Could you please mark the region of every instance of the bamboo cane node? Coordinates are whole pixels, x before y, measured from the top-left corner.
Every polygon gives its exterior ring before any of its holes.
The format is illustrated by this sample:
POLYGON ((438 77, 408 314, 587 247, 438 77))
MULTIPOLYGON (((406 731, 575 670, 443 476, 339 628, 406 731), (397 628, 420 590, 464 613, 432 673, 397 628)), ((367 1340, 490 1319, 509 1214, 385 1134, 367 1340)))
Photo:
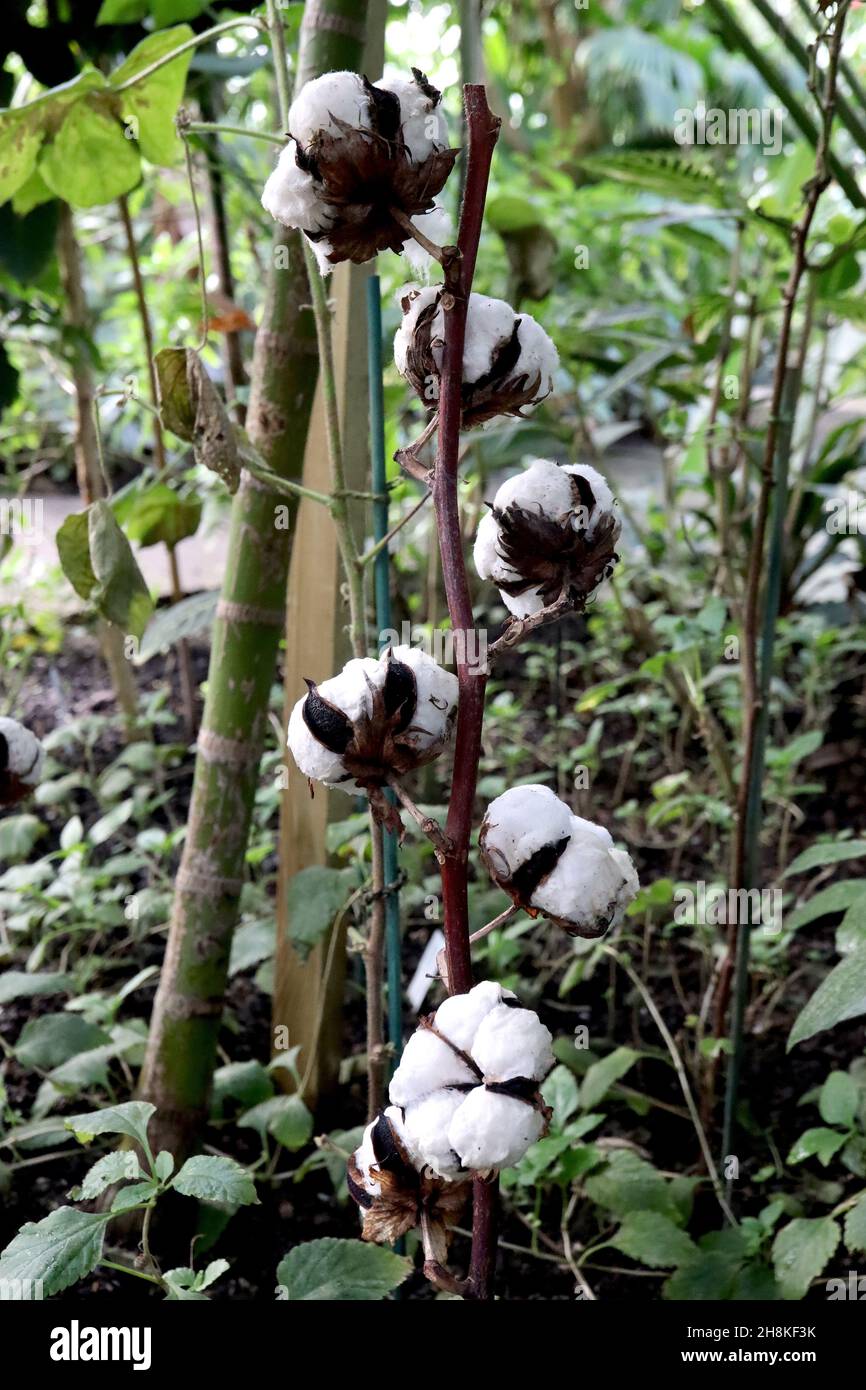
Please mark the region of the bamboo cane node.
POLYGON ((176 887, 179 892, 195 895, 202 895, 210 899, 220 896, 238 896, 243 888, 243 879, 221 876, 206 870, 181 866, 176 877, 176 887))
POLYGON ((364 22, 355 20, 347 16, 330 13, 326 10, 322 0, 308 0, 304 13, 304 26, 319 32, 330 32, 345 36, 363 44, 366 33, 364 22))
POLYGON ((222 598, 217 602, 216 617, 228 622, 252 624, 282 628, 285 616, 283 609, 268 609, 249 604, 241 603, 222 598))
POLYGON ((244 769, 257 764, 260 758, 260 749, 257 743, 228 738, 208 729, 202 729, 199 734, 197 742, 197 750, 207 762, 225 765, 231 767, 244 769))
POLYGON ((181 1020, 195 1018, 214 1018, 222 1015, 224 1005, 221 997, 212 999, 198 999, 187 996, 180 996, 176 995, 167 999, 163 1006, 164 1013, 169 1017, 175 1020, 181 1020))

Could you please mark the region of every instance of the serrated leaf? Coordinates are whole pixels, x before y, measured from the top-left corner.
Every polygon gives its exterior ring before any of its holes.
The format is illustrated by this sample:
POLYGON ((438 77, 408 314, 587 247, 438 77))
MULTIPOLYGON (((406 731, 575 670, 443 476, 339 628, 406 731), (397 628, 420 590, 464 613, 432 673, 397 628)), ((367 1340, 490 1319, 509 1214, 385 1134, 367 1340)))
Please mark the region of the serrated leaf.
POLYGON ((825 1168, 832 1158, 846 1142, 846 1135, 828 1128, 816 1127, 805 1131, 793 1145, 788 1156, 788 1163, 795 1164, 802 1162, 811 1157, 817 1157, 825 1168))
POLYGON ((608 1243, 614 1248, 650 1268, 667 1268, 680 1265, 699 1254, 697 1248, 689 1236, 663 1214, 653 1211, 634 1211, 627 1216, 618 1230, 608 1243))
POLYGON ((254 1182, 247 1171, 233 1159, 222 1156, 196 1155, 187 1160, 172 1180, 170 1186, 184 1195, 211 1202, 223 1203, 237 1206, 258 1203, 254 1182))
POLYGON ((279 1095, 260 1103, 240 1116, 237 1122, 239 1127, 255 1129, 263 1139, 268 1133, 289 1150, 297 1150, 310 1140, 313 1129, 313 1116, 299 1095, 279 1095))
POLYGON ((649 1210, 660 1212, 676 1222, 680 1219, 680 1211, 666 1181, 654 1166, 629 1150, 617 1150, 611 1154, 604 1169, 586 1178, 585 1189, 590 1199, 622 1219, 632 1211, 649 1210))
POLYGON ((133 1180, 144 1177, 136 1154, 129 1150, 109 1153, 100 1158, 87 1173, 80 1186, 72 1189, 68 1195, 74 1200, 79 1201, 93 1200, 113 1184, 133 1180))
POLYGON ((0 1256, 0 1281, 24 1280, 41 1281, 43 1294, 50 1297, 75 1283, 93 1270, 101 1258, 105 1229, 111 1213, 84 1213, 72 1207, 60 1207, 38 1223, 26 1223, 0 1256))
POLYGON ((59 1066, 74 1056, 110 1042, 108 1034, 74 1013, 61 1012, 44 1015, 28 1020, 21 1032, 15 1045, 14 1053, 21 1066, 46 1071, 59 1066))
POLYGON ((840 1230, 836 1221, 829 1217, 815 1218, 798 1218, 791 1222, 776 1235, 772 1250, 776 1278, 785 1299, 799 1299, 805 1295, 812 1280, 819 1276, 834 1253, 840 1240, 840 1230))
POLYGON ((857 903, 862 903, 866 909, 866 879, 855 879, 833 884, 817 893, 786 916, 786 929, 795 930, 827 915, 842 911, 846 912, 857 903))
POLYGON ((258 1060, 252 1059, 245 1062, 229 1063, 217 1069, 214 1074, 213 1083, 213 1100, 214 1110, 218 1117, 221 1113, 223 1101, 228 1098, 236 1100, 244 1106, 250 1108, 274 1096, 274 1087, 271 1078, 265 1067, 258 1060))
POLYGON ((607 1056, 589 1067, 581 1084, 580 1097, 581 1109, 589 1110, 598 1105, 613 1085, 625 1075, 639 1058, 639 1053, 628 1047, 619 1047, 607 1056))
POLYGON ((277 1268, 277 1280, 289 1301, 379 1301, 403 1282, 411 1269, 409 1260, 383 1248, 356 1240, 346 1240, 327 1237, 296 1246, 284 1258, 277 1268))
POLYGON ((724 1251, 700 1250, 694 1258, 683 1263, 665 1284, 662 1292, 665 1300, 678 1301, 720 1301, 732 1298, 737 1277, 742 1265, 742 1256, 724 1251))
POLYGON ((866 1013, 866 946, 839 962, 823 980, 796 1019, 787 1043, 787 1051, 822 1030, 832 1027, 839 1023, 866 1013))
POLYGON ((289 881, 287 896, 287 915, 289 934, 293 944, 303 960, 324 936, 349 896, 351 870, 312 865, 297 872, 289 881))
POLYGON ((579 1101, 578 1083, 570 1069, 563 1065, 557 1065, 542 1084, 542 1095, 545 1103, 553 1109, 551 1124, 556 1129, 562 1129, 568 1119, 578 1107, 579 1101))
POLYGON ((147 1126, 157 1107, 149 1102, 131 1101, 119 1105, 66 1118, 66 1127, 72 1130, 81 1142, 87 1142, 95 1136, 107 1133, 118 1133, 132 1138, 147 1149, 147 1126))

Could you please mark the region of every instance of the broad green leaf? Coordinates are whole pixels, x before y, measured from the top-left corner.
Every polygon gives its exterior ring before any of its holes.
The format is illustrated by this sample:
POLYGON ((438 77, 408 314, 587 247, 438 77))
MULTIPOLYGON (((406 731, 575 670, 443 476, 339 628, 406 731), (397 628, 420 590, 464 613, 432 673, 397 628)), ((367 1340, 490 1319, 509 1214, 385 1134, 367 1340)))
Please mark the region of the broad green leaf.
POLYGON ((11 205, 14 212, 21 217, 25 217, 34 209, 42 204, 53 200, 54 195, 45 183, 38 169, 34 168, 28 179, 21 186, 13 196, 11 205))
POLYGON ((60 561, 64 573, 77 594, 88 601, 97 581, 90 561, 89 522, 89 513, 85 511, 80 513, 73 513, 64 520, 57 533, 57 544, 60 561))
POLYGON ((12 277, 23 285, 31 284, 38 279, 55 257, 58 216, 57 204, 53 200, 47 205, 40 206, 22 216, 16 211, 14 198, 12 203, 0 206, 0 264, 12 277))
POLYGON ((0 1004, 5 1004, 15 999, 54 994, 71 990, 71 980, 69 975, 60 972, 44 973, 9 970, 0 975, 0 1004))
POLYGON ((563 1065, 557 1065, 543 1083, 542 1094, 544 1101, 553 1109, 552 1126, 560 1131, 573 1112, 578 1108, 579 1100, 578 1084, 571 1070, 563 1065))
POLYGON ((827 915, 847 910, 860 901, 866 909, 866 879, 853 879, 830 885, 786 915, 785 927, 789 930, 795 930, 827 915))
POLYGON ((96 17, 96 26, 115 24, 119 25, 137 23, 147 17, 150 11, 150 0, 104 0, 96 17))
POLYGON ((609 1242, 611 1246, 650 1268, 666 1268, 680 1265, 699 1254, 697 1248, 691 1238, 668 1218, 657 1211, 634 1211, 627 1215, 620 1228, 609 1242))
POLYGON ((19 1036, 14 1050, 16 1058, 22 1066, 47 1071, 62 1064, 75 1055, 107 1043, 111 1040, 105 1032, 75 1013, 50 1013, 27 1021, 19 1036))
POLYGON ((101 1258, 105 1229, 111 1213, 85 1213, 71 1207, 60 1207, 38 1223, 26 1223, 0 1256, 0 1280, 21 1280, 42 1281, 44 1295, 49 1297, 75 1283, 93 1270, 101 1258))
POLYGON ((176 23, 181 20, 186 20, 195 18, 208 8, 209 0, 150 0, 152 13, 157 26, 176 23))
POLYGON ((639 1058, 639 1053, 628 1047, 620 1047, 604 1058, 589 1067, 581 1085, 580 1102, 582 1109, 589 1110, 599 1104, 613 1084, 624 1076, 639 1058))
POLYGON ((847 841, 814 844, 794 859, 784 872, 783 877, 806 872, 815 868, 846 861, 866 855, 866 840, 851 840, 847 841))
POLYGON ((147 1150, 147 1126, 157 1107, 148 1102, 131 1101, 120 1105, 93 1112, 81 1114, 66 1118, 65 1123, 81 1142, 87 1142, 95 1136, 107 1133, 123 1134, 136 1140, 147 1150))
POLYGON ((277 1279, 285 1298, 290 1301, 379 1301, 403 1282, 411 1269, 409 1260, 381 1247, 360 1241, 327 1237, 296 1246, 281 1261, 277 1270, 277 1279))
POLYGON ((259 964, 273 955, 275 950, 275 932, 273 920, 247 922, 235 931, 232 942, 228 975, 232 976, 259 964))
POLYGON ((152 1180, 139 1181, 119 1190, 112 1203, 111 1208, 112 1213, 120 1213, 152 1202, 158 1191, 158 1184, 152 1180))
POLYGON ((737 1277, 742 1265, 742 1256, 723 1251, 701 1250, 691 1259, 683 1263, 663 1286, 662 1295, 666 1301, 722 1301, 732 1299, 737 1277))
POLYGON ((214 1110, 217 1116, 221 1115, 223 1101, 228 1098, 235 1100, 249 1109, 273 1096, 274 1089, 272 1080, 265 1067, 258 1060, 252 1059, 247 1061, 226 1064, 215 1071, 213 1079, 213 1100, 214 1110))
POLYGON ((79 1201, 91 1200, 98 1196, 113 1184, 133 1180, 144 1177, 135 1153, 130 1150, 111 1152, 100 1158, 88 1171, 81 1185, 72 1189, 68 1195, 72 1200, 79 1201))
POLYGON ((159 652, 164 651, 184 639, 210 630, 214 623, 219 595, 219 590, 211 590, 192 595, 169 607, 155 612, 144 632, 135 661, 135 665, 142 665, 159 652))
POLYGON ((839 962, 823 980, 796 1019, 788 1040, 788 1050, 817 1033, 839 1023, 866 1013, 866 946, 839 962))
POLYGON ((263 1139, 268 1133, 288 1150, 297 1150, 310 1140, 313 1129, 313 1116, 299 1095, 278 1095, 259 1103, 238 1118, 238 1127, 251 1128, 257 1131, 263 1139))
POLYGON ((287 916, 290 936, 293 944, 303 959, 324 936, 348 898, 350 890, 348 880, 352 871, 316 865, 299 870, 289 881, 287 896, 287 916))
POLYGON ((116 517, 131 540, 144 547, 162 543, 173 546, 197 531, 202 516, 202 503, 197 497, 183 496, 176 489, 164 483, 156 482, 144 487, 132 487, 113 499, 112 508, 116 517))
POLYGON ((43 137, 43 129, 40 120, 29 111, 5 110, 0 113, 0 204, 5 202, 22 187, 32 174, 43 137))
POLYGON ((705 165, 692 162, 672 154, 649 151, 634 153, 588 156, 579 161, 580 167, 594 177, 611 179, 636 188, 680 201, 697 202, 724 207, 733 207, 741 205, 741 199, 726 187, 713 171, 705 165))
POLYGON ((841 1233, 837 1222, 829 1217, 795 1219, 778 1233, 773 1244, 772 1251, 775 1275, 785 1299, 799 1299, 805 1295, 812 1280, 819 1276, 837 1248, 841 1233))
POLYGON ((26 859, 39 838, 46 833, 46 828, 36 816, 26 813, 9 816, 0 821, 0 860, 16 861, 26 859))
POLYGON ((134 799, 130 798, 115 806, 92 825, 87 833, 89 842, 96 846, 104 843, 108 840, 131 818, 134 808, 134 799))
POLYGON ((43 148, 39 164, 40 174, 53 193, 75 207, 87 208, 111 202, 136 186, 141 176, 140 160, 135 144, 126 137, 119 121, 106 110, 99 97, 88 95, 71 104, 66 110, 61 124, 52 141, 43 148))
POLYGON ((196 1155, 187 1160, 169 1184, 180 1193, 204 1201, 230 1204, 236 1206, 259 1203, 254 1182, 247 1171, 233 1159, 221 1156, 196 1155))
MULTIPOLYGON (((170 165, 176 162, 182 154, 183 146, 174 124, 176 114, 183 96, 192 50, 188 50, 171 62, 167 63, 120 94, 123 118, 135 133, 142 155, 153 164, 170 165)), ((193 36, 192 31, 186 24, 149 35, 136 46, 122 65, 110 75, 110 84, 116 88, 176 49, 193 36)))
POLYGON ((829 1125, 840 1125, 850 1129, 853 1125, 857 1114, 859 1099, 858 1088, 853 1078, 846 1072, 833 1071, 827 1077, 821 1089, 818 1105, 822 1119, 829 1125))
POLYGON ((844 1239, 846 1247, 851 1251, 857 1251, 866 1252, 866 1193, 858 1201, 846 1214, 844 1224, 844 1239))
POLYGON ((797 1164, 811 1157, 817 1157, 825 1168, 846 1141, 846 1135, 830 1128, 815 1127, 805 1131, 793 1145, 788 1156, 788 1164, 797 1164))
POLYGON ((680 1211, 667 1182, 654 1166, 629 1150, 617 1150, 612 1153, 604 1169, 586 1179, 585 1188, 590 1199, 622 1219, 632 1211, 649 1210, 660 1212, 676 1222, 680 1220, 680 1211))
POLYGON ((172 1153, 166 1150, 161 1150, 157 1155, 154 1164, 154 1169, 156 1177, 162 1182, 166 1182, 171 1176, 174 1170, 175 1161, 172 1153))

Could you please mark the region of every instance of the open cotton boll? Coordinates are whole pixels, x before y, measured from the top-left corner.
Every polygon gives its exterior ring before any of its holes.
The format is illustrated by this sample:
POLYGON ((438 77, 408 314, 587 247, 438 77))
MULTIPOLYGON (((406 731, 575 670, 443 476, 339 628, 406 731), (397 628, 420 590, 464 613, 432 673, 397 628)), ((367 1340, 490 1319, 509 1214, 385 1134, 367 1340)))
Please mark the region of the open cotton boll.
MULTIPOLYGON (((516 315, 512 307, 504 301, 473 293, 470 296, 467 318, 464 350, 463 379, 465 383, 475 383, 490 373, 495 356, 509 341, 514 331, 516 315)), ((434 330, 441 335, 444 331, 444 314, 440 308, 434 330)), ((441 351, 438 363, 441 369, 441 351)))
POLYGON ((403 316, 394 338, 394 353, 395 363, 401 375, 408 376, 408 357, 418 319, 423 310, 436 303, 441 290, 440 286, 421 287, 414 283, 408 283, 398 290, 395 297, 402 310, 403 316))
POLYGON ((475 1036, 482 1021, 493 1009, 502 1006, 503 999, 516 999, 514 993, 491 981, 485 981, 475 986, 468 993, 450 996, 442 1003, 436 1013, 436 1026, 455 1046, 466 1052, 471 1052, 475 1036))
POLYGON ((639 880, 629 855, 624 851, 603 845, 596 834, 588 834, 575 828, 570 842, 553 870, 532 894, 531 904, 572 933, 589 938, 598 937, 622 921, 625 911, 639 889, 639 880))
POLYGON ((522 1158, 530 1146, 541 1137, 545 1126, 544 1118, 538 1110, 516 1098, 493 1092, 480 1086, 473 1090, 455 1112, 448 1129, 448 1143, 459 1157, 464 1167, 479 1171, 497 1169, 514 1165, 522 1158))
POLYGON ((425 82, 419 82, 417 75, 411 79, 399 75, 385 77, 375 84, 379 89, 392 92, 399 99, 402 136, 410 159, 417 163, 427 157, 436 148, 445 149, 449 143, 447 125, 439 103, 439 93, 425 82))
POLYGON ((28 795, 41 779, 44 763, 44 751, 40 742, 31 730, 12 717, 0 717, 0 805, 14 804, 28 795))
POLYGON ((409 1040, 389 1086, 389 1097, 393 1105, 405 1107, 438 1089, 477 1083, 477 1075, 446 1043, 428 1028, 420 1027, 409 1040))
POLYGON ((573 816, 568 806, 548 787, 540 784, 512 787, 491 802, 485 814, 480 836, 483 852, 495 862, 497 873, 510 878, 544 847, 558 844, 571 837, 573 816))
POLYGON ((574 506, 574 496, 569 470, 550 460, 536 459, 527 468, 505 480, 496 492, 493 502, 493 515, 513 506, 537 512, 551 519, 559 520, 571 512, 574 506))
POLYGON ((291 136, 305 147, 320 132, 336 135, 340 133, 334 117, 356 128, 369 128, 369 112, 370 100, 361 77, 349 71, 328 72, 307 82, 293 101, 289 110, 288 125, 291 136))
POLYGON ((444 1087, 406 1106, 404 1121, 405 1132, 411 1152, 418 1160, 420 1165, 431 1169, 438 1175, 449 1179, 457 1176, 461 1165, 448 1140, 448 1130, 455 1111, 466 1100, 466 1092, 444 1087))
POLYGON ((333 219, 329 210, 321 201, 311 174, 300 167, 297 162, 297 146, 295 140, 291 140, 281 152, 276 166, 266 183, 261 199, 263 207, 278 221, 289 227, 301 228, 306 232, 315 234, 327 229, 333 219))
POLYGON ((414 714, 404 736, 421 750, 445 738, 457 703, 459 685, 457 677, 443 668, 421 648, 403 645, 393 649, 392 657, 413 670, 416 683, 416 698, 414 714))
POLYGON ((502 1003, 490 1010, 480 1024, 472 1046, 472 1057, 483 1073, 486 1082, 505 1082, 519 1077, 540 1081, 553 1066, 554 1058, 551 1048, 552 1035, 533 1011, 502 1003))
POLYGON ((538 396, 548 395, 553 391, 555 374, 559 364, 558 350, 550 337, 536 320, 530 314, 521 314, 516 336, 520 347, 520 354, 512 374, 514 378, 525 376, 530 379, 539 378, 538 396))
POLYGON ((306 695, 294 705, 290 716, 287 731, 287 742, 298 769, 306 778, 352 793, 357 791, 355 784, 348 776, 341 756, 321 743, 308 727, 304 719, 303 709, 306 699, 306 695))

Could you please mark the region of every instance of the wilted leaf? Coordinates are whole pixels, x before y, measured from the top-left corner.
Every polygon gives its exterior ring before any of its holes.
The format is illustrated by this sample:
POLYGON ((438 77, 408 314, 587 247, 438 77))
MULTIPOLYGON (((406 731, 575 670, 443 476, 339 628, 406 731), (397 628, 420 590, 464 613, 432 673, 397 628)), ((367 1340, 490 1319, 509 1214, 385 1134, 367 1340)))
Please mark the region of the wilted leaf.
POLYGON ((193 444, 197 461, 220 476, 232 494, 238 489, 241 467, 236 436, 222 401, 195 351, 191 349, 165 348, 156 354, 154 360, 158 378, 161 414, 164 426, 186 441, 193 444))

